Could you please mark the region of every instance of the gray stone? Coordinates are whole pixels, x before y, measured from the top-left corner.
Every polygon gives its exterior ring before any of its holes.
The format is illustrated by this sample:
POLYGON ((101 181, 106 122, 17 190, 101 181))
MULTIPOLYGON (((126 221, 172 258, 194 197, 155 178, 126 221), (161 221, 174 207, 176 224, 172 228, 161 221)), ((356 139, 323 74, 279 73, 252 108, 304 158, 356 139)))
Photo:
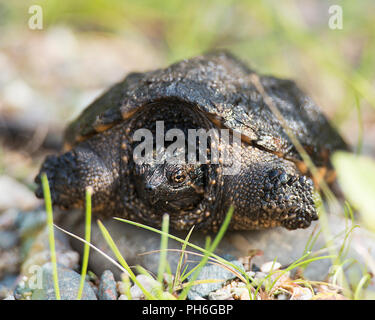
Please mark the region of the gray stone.
POLYGON ((8 250, 16 246, 19 238, 17 233, 14 231, 0 231, 0 250, 8 250))
POLYGON ((0 230, 7 230, 13 228, 18 217, 19 213, 19 212, 17 209, 11 208, 1 213, 0 214, 0 230))
POLYGON ((47 216, 45 211, 43 210, 32 210, 34 211, 22 212, 20 213, 17 218, 16 223, 21 237, 26 237, 39 231, 46 223, 46 218, 47 216))
POLYGON ((17 278, 17 275, 15 274, 6 274, 5 276, 0 279, 0 292, 5 289, 9 289, 15 286, 17 278))
POLYGON ((0 278, 0 300, 10 296, 11 294, 12 296, 12 290, 13 292, 16 283, 17 277, 15 274, 6 274, 6 275, 0 278))
MULTIPOLYGON (((160 283, 154 279, 149 276, 142 274, 141 274, 136 276, 136 277, 140 284, 146 291, 152 293, 150 294, 154 294, 157 288, 161 288, 160 283)), ((144 298, 144 294, 143 292, 137 284, 135 284, 130 288, 130 292, 132 299, 137 300, 142 299, 144 298)))
MULTIPOLYGON (((70 269, 58 266, 57 270, 58 274, 58 280, 61 300, 76 300, 80 285, 81 276, 76 272, 70 269)), ((43 273, 42 276, 42 288, 33 290, 31 298, 33 300, 56 300, 53 277, 52 267, 52 263, 46 263, 42 268, 43 273)), ((82 300, 98 300, 94 292, 89 283, 85 282, 82 294, 82 300)))
POLYGON ((117 300, 118 295, 117 290, 116 284, 113 273, 109 270, 105 270, 102 275, 100 281, 98 295, 99 300, 117 300))
MULTIPOLYGON (((229 270, 221 266, 214 264, 210 265, 205 265, 201 270, 196 280, 207 280, 211 279, 216 280, 223 280, 220 282, 204 283, 192 286, 188 294, 188 299, 193 300, 197 296, 204 297, 208 296, 210 292, 216 291, 218 289, 222 287, 226 280, 230 280, 236 278, 235 274, 229 270)), ((240 269, 244 270, 243 266, 240 262, 236 261, 232 261, 230 262, 239 267, 240 269)), ((188 279, 190 281, 194 278, 194 272, 188 279)))
POLYGON ((37 206, 40 202, 34 195, 32 191, 27 188, 27 187, 11 177, 6 175, 0 175, 0 211, 6 210, 10 208, 17 208, 23 210, 28 210, 37 206))
POLYGON ((208 295, 208 299, 211 300, 233 300, 231 291, 226 290, 217 290, 219 291, 210 292, 208 295))
MULTIPOLYGON (((47 225, 36 234, 36 235, 30 238, 24 239, 22 249, 23 249, 22 253, 23 261, 21 268, 21 273, 26 276, 30 276, 30 271, 35 265, 42 266, 46 263, 51 261, 49 241, 49 231, 47 225)), ((57 229, 54 230, 56 256, 57 262, 60 266, 70 269, 76 269, 78 266, 79 258, 79 254, 71 248, 69 241, 69 236, 57 229)))
POLYGON ((0 279, 6 274, 15 274, 19 272, 20 260, 20 256, 19 251, 17 247, 14 248, 6 250, 0 250, 0 279))

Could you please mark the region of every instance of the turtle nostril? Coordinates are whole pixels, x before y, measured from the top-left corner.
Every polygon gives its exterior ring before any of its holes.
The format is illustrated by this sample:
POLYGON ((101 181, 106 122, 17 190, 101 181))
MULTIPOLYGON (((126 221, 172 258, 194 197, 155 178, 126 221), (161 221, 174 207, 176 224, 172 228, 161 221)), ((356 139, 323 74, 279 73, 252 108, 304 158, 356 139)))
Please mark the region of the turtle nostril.
POLYGON ((154 191, 155 188, 152 184, 146 183, 145 188, 146 191, 149 192, 154 191))

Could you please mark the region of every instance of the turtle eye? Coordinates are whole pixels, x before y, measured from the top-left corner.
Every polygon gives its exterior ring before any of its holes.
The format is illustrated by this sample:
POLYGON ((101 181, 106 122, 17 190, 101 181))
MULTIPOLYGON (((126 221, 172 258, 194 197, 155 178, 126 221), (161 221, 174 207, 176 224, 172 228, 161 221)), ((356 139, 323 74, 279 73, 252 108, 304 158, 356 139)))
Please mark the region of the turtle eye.
POLYGON ((171 178, 172 182, 177 183, 181 183, 185 181, 187 177, 187 175, 185 171, 180 169, 181 170, 179 170, 172 174, 171 178))

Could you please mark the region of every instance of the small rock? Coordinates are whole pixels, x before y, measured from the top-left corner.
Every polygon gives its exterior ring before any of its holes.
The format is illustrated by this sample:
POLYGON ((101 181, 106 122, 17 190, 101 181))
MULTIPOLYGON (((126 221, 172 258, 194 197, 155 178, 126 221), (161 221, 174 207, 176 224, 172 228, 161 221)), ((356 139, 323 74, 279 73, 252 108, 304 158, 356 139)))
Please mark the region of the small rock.
POLYGON ((241 288, 246 288, 247 287, 246 283, 242 282, 238 282, 232 281, 236 283, 236 287, 241 288))
MULTIPOLYGON (((151 277, 146 275, 141 274, 136 276, 136 278, 146 291, 151 292, 149 293, 154 293, 156 289, 160 288, 161 284, 157 281, 151 277)), ((136 300, 145 299, 143 291, 139 288, 137 284, 135 284, 130 288, 130 292, 132 299, 136 300)))
MULTIPOLYGON (((58 265, 57 269, 58 275, 59 291, 60 289, 61 300, 76 300, 80 285, 81 277, 78 273, 70 269, 62 267, 58 265)), ((42 288, 34 289, 31 298, 33 300, 56 300, 54 285, 53 276, 53 269, 51 263, 46 263, 42 268, 42 288)), ((85 282, 82 294, 82 300, 98 300, 94 292, 89 283, 85 282)))
POLYGON ((117 300, 118 295, 117 291, 116 284, 113 273, 109 270, 105 270, 102 275, 100 281, 98 294, 99 300, 117 300))
POLYGON ((274 271, 280 269, 281 265, 279 262, 275 261, 271 261, 264 263, 260 268, 261 271, 265 273, 271 273, 269 272, 274 271))
POLYGON ((16 300, 30 300, 31 297, 33 292, 32 291, 32 290, 27 283, 28 278, 25 275, 18 283, 15 288, 13 294, 16 300))
POLYGON ((16 246, 18 243, 19 238, 17 233, 14 231, 0 231, 0 250, 8 250, 16 246))
POLYGON ((208 299, 211 300, 233 300, 232 293, 227 290, 220 290, 220 289, 214 292, 210 292, 208 296, 208 299))
POLYGON ((0 250, 0 278, 2 278, 4 274, 14 274, 18 272, 19 272, 20 258, 19 250, 18 247, 6 250, 0 250))
POLYGON ((290 300, 310 300, 313 296, 313 295, 310 289, 298 286, 293 288, 293 292, 290 300))
POLYGON ((259 267, 258 267, 254 262, 251 267, 251 271, 256 272, 257 272, 261 271, 259 267))
POLYGON ((228 261, 232 261, 236 260, 236 256, 233 255, 228 253, 223 253, 221 256, 222 258, 228 261))
MULTIPOLYGON (((192 286, 188 294, 188 299, 193 300, 197 297, 205 297, 209 295, 209 293, 215 291, 223 286, 223 283, 228 280, 236 278, 236 275, 232 272, 225 268, 217 265, 207 265, 202 268, 200 273, 196 280, 204 280, 215 279, 222 280, 221 282, 205 283, 200 284, 192 286)), ((230 262, 232 263, 240 268, 244 271, 243 265, 239 261, 235 260, 230 262)), ((193 275, 189 276, 189 282, 190 280, 193 275)))
POLYGON ((46 223, 46 218, 47 216, 45 211, 43 210, 32 210, 34 211, 21 212, 18 214, 16 222, 15 222, 19 231, 21 237, 26 237, 31 235, 39 231, 46 223))
POLYGON ((284 283, 287 283, 291 281, 290 275, 290 271, 280 270, 277 271, 271 274, 270 279, 273 283, 275 280, 274 286, 283 286, 284 283))
POLYGON ((18 214, 19 216, 19 211, 13 208, 12 208, 10 209, 9 209, 0 214, 0 230, 5 230, 13 228, 17 220, 18 214))
MULTIPOLYGON (((49 235, 47 226, 43 229, 32 242, 29 249, 26 253, 26 257, 22 265, 21 269, 21 273, 27 276, 30 276, 30 270, 36 265, 41 266, 50 261, 49 235)), ((57 262, 60 266, 65 267, 69 269, 74 269, 78 264, 79 258, 79 254, 71 249, 67 235, 62 232, 56 229, 54 233, 55 237, 55 245, 57 262)))
POLYGON ((286 293, 280 293, 282 294, 278 294, 277 297, 278 300, 288 300, 290 299, 290 295, 286 293))
POLYGON ((208 300, 200 296, 197 295, 195 296, 191 299, 189 300, 208 300))
POLYGON ((263 284, 265 280, 264 278, 268 275, 267 274, 263 272, 259 271, 260 272, 255 272, 254 276, 252 278, 253 280, 252 285, 254 286, 258 286, 263 284))
POLYGON ((4 277, 0 278, 0 299, 3 299, 11 294, 9 293, 12 292, 16 283, 17 277, 15 274, 6 274, 4 277))
POLYGON ((250 300, 250 297, 248 289, 243 287, 239 287, 241 288, 235 288, 231 291, 233 291, 234 298, 238 300, 250 300))
POLYGON ((16 207, 22 210, 27 210, 37 206, 39 201, 29 189, 24 185, 20 183, 16 180, 10 177, 5 175, 0 175, 0 211, 3 211, 12 208, 16 207))
POLYGON ((120 295, 126 294, 127 286, 123 281, 119 281, 116 283, 117 287, 117 291, 118 291, 120 295))
POLYGON ((130 289, 132 285, 132 283, 127 273, 121 273, 120 278, 121 276, 121 281, 118 281, 117 284, 117 292, 121 295, 126 295, 128 298, 130 294, 130 289))
POLYGON ((135 285, 130 288, 130 293, 133 300, 140 300, 145 298, 143 291, 136 285, 135 285))

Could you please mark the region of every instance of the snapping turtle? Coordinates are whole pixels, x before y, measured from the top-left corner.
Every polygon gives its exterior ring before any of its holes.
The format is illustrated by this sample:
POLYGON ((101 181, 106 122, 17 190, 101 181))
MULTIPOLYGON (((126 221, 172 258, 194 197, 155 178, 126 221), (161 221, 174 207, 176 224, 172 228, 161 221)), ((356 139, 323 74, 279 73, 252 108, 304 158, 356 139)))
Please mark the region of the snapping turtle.
POLYGON ((176 63, 166 68, 144 73, 131 73, 121 82, 116 84, 84 110, 80 116, 67 127, 65 138, 65 153, 59 156, 52 155, 46 158, 36 179, 39 186, 35 194, 43 198, 40 175, 45 171, 49 180, 53 203, 64 209, 84 207, 85 188, 90 186, 93 191, 92 206, 93 212, 101 216, 115 216, 127 218, 156 226, 160 225, 163 214, 169 213, 171 228, 179 230, 189 229, 193 225, 201 229, 216 230, 223 220, 230 205, 234 205, 234 214, 229 227, 234 230, 262 229, 281 225, 289 229, 305 228, 318 218, 313 200, 314 186, 300 156, 285 129, 272 111, 266 99, 265 94, 278 109, 292 133, 298 139, 317 167, 330 169, 329 156, 336 149, 348 149, 346 144, 337 132, 333 129, 319 109, 292 81, 259 75, 227 52, 214 52, 176 63), (206 144, 189 135, 193 129, 202 133, 212 130, 215 134, 206 136, 206 144), (229 159, 213 161, 214 150, 230 155, 229 159), (217 140, 219 130, 227 130, 229 138, 217 140), (207 157, 200 162, 196 159, 202 150, 207 151, 207 157), (263 92, 254 84, 253 75, 258 77, 263 92), (241 165, 234 171, 227 170, 235 162, 241 165), (186 141, 175 146, 181 135, 186 141), (159 126, 167 133, 160 138, 159 126), (151 161, 137 161, 140 156, 151 161), (185 161, 169 161, 177 158, 185 161))

